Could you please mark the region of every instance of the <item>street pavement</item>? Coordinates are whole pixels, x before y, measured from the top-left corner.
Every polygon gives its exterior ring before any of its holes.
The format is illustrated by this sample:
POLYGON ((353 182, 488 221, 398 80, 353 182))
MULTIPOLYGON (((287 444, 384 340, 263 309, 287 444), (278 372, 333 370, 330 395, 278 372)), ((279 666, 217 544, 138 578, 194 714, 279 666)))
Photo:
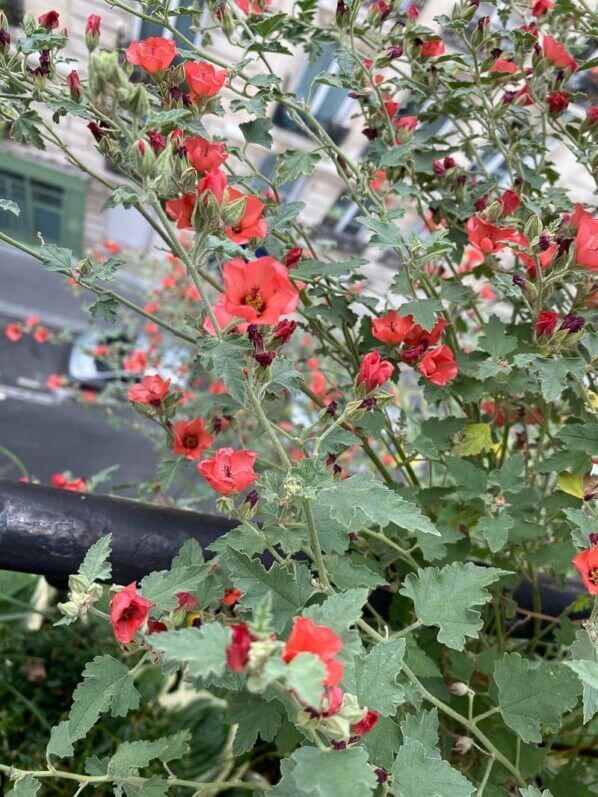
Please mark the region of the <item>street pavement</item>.
MULTIPOLYGON (((69 470, 76 476, 88 478, 100 470, 115 464, 121 465, 109 481, 98 488, 98 492, 109 492, 111 484, 129 484, 153 477, 158 457, 150 443, 135 426, 139 421, 125 403, 104 407, 99 403, 84 404, 75 400, 72 391, 50 391, 45 383, 50 374, 67 374, 70 342, 37 344, 29 334, 16 343, 8 341, 3 332, 9 321, 21 321, 33 314, 40 316, 40 323, 55 333, 81 332, 87 326, 88 316, 84 308, 85 298, 74 296, 59 275, 45 271, 38 262, 24 254, 2 247, 0 251, 0 446, 10 451, 22 461, 31 476, 47 484, 53 472, 69 470)), ((21 473, 0 448, 0 478, 17 478, 21 473)))

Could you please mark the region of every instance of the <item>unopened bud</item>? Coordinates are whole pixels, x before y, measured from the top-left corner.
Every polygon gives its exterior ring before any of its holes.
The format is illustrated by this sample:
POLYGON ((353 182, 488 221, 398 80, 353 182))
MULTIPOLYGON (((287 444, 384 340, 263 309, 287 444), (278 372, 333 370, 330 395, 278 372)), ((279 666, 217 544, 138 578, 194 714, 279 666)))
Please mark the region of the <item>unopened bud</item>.
POLYGON ((222 222, 225 227, 236 227, 239 223, 245 213, 246 197, 243 196, 228 203, 221 208, 221 216, 222 222))
POLYGON ((460 755, 465 755, 470 751, 473 746, 474 742, 470 737, 461 736, 456 739, 454 746, 454 752, 460 755))
POLYGON ((129 151, 131 162, 135 170, 143 177, 148 177, 151 173, 156 159, 152 148, 148 141, 140 138, 132 144, 129 151))
POLYGON ((81 102, 82 96, 80 76, 76 70, 72 70, 67 77, 67 82, 71 98, 73 101, 78 103, 81 102))
POLYGON ((37 28, 38 24, 36 19, 34 15, 30 12, 26 12, 23 17, 22 22, 22 26, 25 33, 29 36, 33 34, 37 28))
POLYGON ((463 682, 453 682, 449 687, 450 693, 456 696, 462 697, 468 694, 473 694, 473 692, 467 684, 463 682))
POLYGON ((526 238, 530 241, 537 238, 542 234, 543 228, 542 222, 539 216, 535 215, 532 215, 525 224, 524 231, 526 238))
POLYGON ((99 43, 100 33, 100 27, 101 19, 99 15, 92 14, 88 17, 85 30, 85 41, 87 49, 90 53, 94 51, 99 43))

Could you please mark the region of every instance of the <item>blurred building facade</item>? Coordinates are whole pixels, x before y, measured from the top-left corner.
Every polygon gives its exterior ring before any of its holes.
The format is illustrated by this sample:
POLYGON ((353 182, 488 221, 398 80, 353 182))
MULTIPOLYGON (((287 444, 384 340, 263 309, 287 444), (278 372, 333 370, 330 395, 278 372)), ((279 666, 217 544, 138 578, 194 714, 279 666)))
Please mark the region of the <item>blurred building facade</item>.
MULTIPOLYGON (((106 184, 122 182, 96 149, 85 120, 69 116, 60 120, 60 138, 76 158, 105 184, 69 165, 61 148, 49 144, 45 151, 19 145, 4 138, 0 143, 0 197, 12 199, 23 208, 19 220, 0 218, 0 225, 17 224, 19 236, 32 240, 40 230, 46 241, 71 247, 76 255, 106 239, 146 253, 155 243, 152 229, 136 211, 119 208, 102 209, 110 191, 106 184)), ((101 15, 101 47, 109 50, 126 46, 130 40, 172 34, 154 22, 144 21, 99 0, 27 0, 0 0, 12 23, 17 25, 26 11, 38 16, 52 8, 60 13, 60 28, 66 27, 70 37, 64 55, 74 61, 61 66, 63 76, 76 67, 84 80, 87 61, 84 33, 87 16, 93 13, 101 15)), ((353 254, 364 249, 369 233, 355 221, 359 209, 344 193, 344 185, 329 161, 321 159, 311 177, 300 177, 283 188, 284 200, 305 202, 302 221, 353 254)), ((341 88, 320 84, 309 93, 311 111, 348 156, 357 160, 368 144, 362 133, 363 121, 357 114, 358 104, 341 88)), ((201 0, 171 0, 172 22, 185 36, 232 64, 238 60, 239 53, 223 36, 201 0), (194 17, 175 14, 183 7, 196 10, 194 17)), ((300 49, 294 55, 268 54, 274 72, 283 78, 283 87, 306 99, 314 77, 325 70, 335 72, 334 47, 326 47, 312 64, 300 49)), ((271 152, 257 146, 253 150, 254 161, 265 175, 273 175, 277 153, 290 149, 311 149, 312 143, 280 106, 270 108, 274 142, 271 152)), ((552 158, 576 201, 590 201, 593 193, 588 177, 565 146, 555 140, 552 158)), ((237 124, 250 118, 227 110, 224 118, 208 117, 205 125, 211 133, 232 144, 244 144, 237 124)), ((434 17, 450 11, 454 0, 430 0, 420 3, 420 23, 438 29, 434 17)), ((322 24, 333 24, 336 2, 325 0, 317 5, 322 24)), ((409 211, 400 223, 407 227, 419 224, 409 211)), ((273 7, 280 11, 291 5, 291 0, 274 0, 273 7)), ((500 157, 489 166, 500 176, 500 157)), ((376 253, 366 249, 367 258, 374 260, 376 253)), ((130 7, 142 8, 135 0, 129 0, 130 7)), ((407 93, 398 100, 407 105, 407 93)))

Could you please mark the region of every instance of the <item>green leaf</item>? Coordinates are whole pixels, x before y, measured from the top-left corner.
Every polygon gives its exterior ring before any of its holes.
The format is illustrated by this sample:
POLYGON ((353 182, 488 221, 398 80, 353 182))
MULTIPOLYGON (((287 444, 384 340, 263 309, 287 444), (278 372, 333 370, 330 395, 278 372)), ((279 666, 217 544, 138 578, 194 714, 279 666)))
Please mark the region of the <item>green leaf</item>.
POLYGON ((411 315, 416 324, 420 325, 424 330, 431 331, 435 324, 437 319, 437 314, 443 312, 443 307, 439 300, 435 299, 418 299, 418 300, 405 303, 401 305, 400 310, 401 316, 411 315))
POLYGON ((239 126, 247 143, 260 145, 268 149, 272 147, 273 141, 270 131, 272 127, 272 121, 268 118, 261 118, 242 123, 239 126))
POLYGON ((464 427, 462 433, 462 438, 458 450, 459 456, 474 456, 486 451, 491 450, 493 445, 491 430, 491 425, 483 423, 478 423, 474 424, 469 424, 464 427))
POLYGON ((583 500, 585 493, 584 474, 570 473, 565 471, 558 474, 557 483, 558 488, 564 492, 575 497, 583 500))
POLYGON ((391 718, 380 716, 373 730, 360 739, 360 744, 365 747, 368 752, 370 763, 375 766, 390 770, 392 766, 396 753, 400 748, 402 741, 401 733, 398 725, 391 718))
POLYGON ((587 423, 583 424, 573 424, 565 426, 557 433, 557 438, 562 441, 565 445, 575 450, 580 450, 591 456, 598 452, 598 423, 587 423))
POLYGON ((537 359, 532 366, 540 381, 543 398, 548 402, 555 401, 561 394, 565 388, 567 383, 567 377, 570 373, 579 375, 582 368, 581 362, 576 360, 560 358, 562 359, 537 359))
POLYGON ((275 564, 267 571, 259 561, 236 551, 229 547, 220 559, 220 563, 228 572, 232 581, 244 594, 243 605, 255 609, 267 592, 272 591, 272 606, 274 631, 281 633, 294 616, 299 614, 314 591, 309 570, 305 565, 295 562, 285 565, 275 564))
POLYGON ((284 676, 287 687, 297 693, 301 700, 317 710, 320 706, 323 688, 323 682, 326 678, 327 673, 326 668, 319 657, 311 653, 305 652, 298 655, 289 663, 284 666, 284 676))
POLYGON ((268 209, 267 218, 270 233, 281 229, 286 231, 288 227, 297 217, 305 207, 305 203, 301 202, 286 202, 268 209))
POLYGON ((368 589, 362 588, 356 588, 334 594, 326 598, 324 602, 318 605, 311 606, 303 612, 303 616, 310 617, 316 624, 328 626, 339 635, 361 618, 362 609, 368 597, 368 589))
POLYGON ((89 307, 89 311, 92 317, 111 322, 115 321, 120 306, 117 300, 111 298, 99 300, 89 307))
POLYGON ((355 220, 374 233, 369 240, 369 244, 378 246, 384 248, 395 248, 400 246, 404 240, 401 232, 395 224, 391 222, 385 222, 375 219, 369 217, 359 216, 355 220))
POLYGON ((245 379, 243 375, 242 368, 250 353, 249 341, 236 338, 220 340, 206 336, 199 341, 198 346, 200 361, 203 366, 225 384, 231 396, 242 405, 245 399, 245 379))
POLYGON ((30 774, 27 774, 18 780, 10 791, 7 792, 6 797, 36 797, 41 786, 41 783, 30 774))
POLYGON ((346 555, 338 556, 328 555, 324 557, 326 566, 333 581, 340 590, 347 590, 362 587, 366 587, 372 589, 381 585, 386 584, 386 580, 378 573, 369 568, 363 560, 363 557, 346 555))
POLYGON ((238 724, 233 744, 233 751, 235 755, 240 755, 253 749, 258 736, 265 742, 269 742, 273 740, 284 717, 284 709, 279 700, 265 701, 262 696, 251 694, 247 692, 242 692, 233 695, 228 701, 228 712, 231 724, 238 724))
POLYGON ((438 714, 436 708, 429 710, 420 711, 416 714, 410 714, 405 717, 400 726, 405 741, 416 741, 423 745, 428 757, 441 758, 440 753, 437 747, 438 741, 438 714))
POLYGON ((584 724, 592 719, 598 711, 598 650, 595 643, 586 630, 582 629, 576 632, 576 639, 571 648, 574 660, 565 662, 567 666, 575 672, 583 684, 583 690, 582 695, 584 724))
POLYGON ((111 578, 112 572, 112 567, 110 562, 111 548, 111 534, 107 534, 95 542, 87 552, 82 563, 79 568, 79 574, 85 577, 91 583, 98 581, 105 581, 111 578))
POLYGON ((368 767, 368 756, 364 748, 357 746, 342 750, 320 750, 314 747, 301 747, 294 752, 290 760, 296 764, 291 774, 297 789, 297 794, 307 794, 311 797, 337 797, 344 795, 355 797, 370 797, 376 786, 376 778, 372 769, 368 767))
POLYGON ((15 202, 10 200, 4 199, 0 199, 0 210, 9 212, 18 217, 20 214, 20 209, 19 205, 15 202))
POLYGON ((416 505, 402 498, 368 473, 359 473, 347 479, 335 482, 320 492, 317 499, 317 506, 327 507, 331 518, 340 523, 350 534, 364 526, 373 525, 384 527, 391 523, 412 532, 418 531, 439 536, 439 533, 429 519, 423 515, 416 505))
POLYGON ((472 563, 455 562, 442 568, 430 567, 419 570, 417 575, 409 573, 400 592, 413 600, 417 617, 425 625, 439 627, 438 641, 456 650, 462 650, 467 637, 476 639, 483 624, 479 610, 472 607, 480 606, 491 600, 491 594, 484 588, 496 581, 508 572, 496 568, 479 566, 472 563))
POLYGON ((41 150, 45 150, 45 145, 39 127, 42 123, 42 119, 36 111, 32 110, 27 110, 20 115, 10 126, 10 134, 12 139, 18 143, 29 144, 41 150))
POLYGON ((408 740, 400 749, 392 769, 393 779, 390 791, 399 797, 468 797, 475 792, 475 788, 466 777, 443 760, 437 755, 430 755, 422 743, 415 740, 408 740))
POLYGON ((38 248, 38 256, 45 268, 50 271, 57 271, 62 272, 66 271, 70 272, 72 269, 73 254, 71 250, 66 248, 60 247, 53 244, 47 244, 38 248))
POLYGON ((589 539, 589 535, 594 532, 596 523, 591 515, 587 514, 582 509, 575 509, 567 508, 563 510, 567 518, 576 528, 571 534, 573 541, 577 548, 584 549, 588 547, 589 539))
POLYGON ((323 276, 328 277, 338 277, 356 269, 368 262, 363 259, 357 257, 342 261, 321 261, 308 258, 303 258, 300 264, 293 272, 293 277, 309 280, 323 276))
POLYGON ((182 730, 170 737, 161 738, 154 741, 139 740, 121 743, 116 751, 112 756, 108 764, 108 774, 123 777, 128 776, 147 766, 153 760, 157 758, 165 763, 183 757, 189 750, 189 740, 192 733, 188 730, 182 730))
POLYGON ((507 542, 509 531, 514 525, 514 519, 505 512, 492 517, 483 517, 478 523, 476 529, 483 537, 486 541, 492 553, 497 552, 503 548, 507 542))
POLYGON ((497 316, 493 315, 485 326, 485 334, 478 340, 478 348, 488 353, 496 358, 501 358, 517 348, 518 344, 516 337, 506 335, 506 326, 497 316))
POLYGON ((283 185, 294 180, 302 175, 307 176, 311 175, 321 158, 317 153, 302 151, 304 150, 286 150, 279 158, 275 177, 277 184, 283 185))
POLYGON ((385 716, 394 716, 397 706, 405 701, 405 693, 403 688, 396 683, 402 667, 405 653, 406 644, 404 639, 396 639, 375 645, 365 656, 356 657, 348 667, 343 682, 346 690, 356 695, 360 704, 376 711, 385 716))
POLYGON ((177 592, 196 592, 201 578, 207 571, 207 565, 202 564, 186 566, 175 566, 170 570, 156 571, 144 577, 141 582, 141 593, 144 598, 153 602, 159 611, 168 611, 178 606, 177 592))
POLYGON ((520 788, 519 792, 521 797, 553 797, 552 792, 545 788, 542 792, 534 786, 529 786, 525 788, 520 788))
POLYGON ((543 661, 534 664, 516 653, 504 655, 496 664, 494 671, 494 679, 498 688, 498 702, 505 723, 521 737, 522 741, 529 743, 540 743, 542 739, 541 726, 546 726, 549 730, 556 731, 560 726, 560 717, 564 712, 575 708, 580 688, 577 678, 562 663, 543 661))
POLYGON ((79 683, 73 695, 73 703, 69 717, 69 738, 71 743, 83 738, 99 718, 100 714, 110 710, 112 717, 124 717, 130 711, 138 708, 140 697, 127 667, 109 655, 97 656, 87 664, 83 672, 83 681, 79 683))
POLYGON ((221 676, 226 668, 226 649, 230 643, 231 637, 231 630, 215 622, 203 624, 200 628, 185 628, 153 635, 150 640, 153 647, 162 652, 169 661, 187 665, 187 671, 191 677, 212 675, 221 676))
POLYGON ((74 749, 70 741, 69 724, 69 720, 64 720, 52 728, 50 738, 46 750, 46 757, 55 756, 58 758, 62 758, 74 755, 74 749))

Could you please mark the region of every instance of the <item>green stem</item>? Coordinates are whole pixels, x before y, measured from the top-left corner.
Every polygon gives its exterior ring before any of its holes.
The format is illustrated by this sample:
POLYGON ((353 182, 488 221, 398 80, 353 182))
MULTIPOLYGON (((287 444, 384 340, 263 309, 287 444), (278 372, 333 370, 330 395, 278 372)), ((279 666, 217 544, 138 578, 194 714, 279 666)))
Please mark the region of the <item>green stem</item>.
POLYGON ((482 797, 484 791, 489 779, 491 772, 493 766, 495 761, 495 757, 491 756, 488 761, 484 774, 483 778, 481 782, 477 791, 477 797, 482 797))
MULTIPOLYGON (((110 774, 98 776, 88 776, 61 770, 22 770, 0 763, 0 771, 9 775, 12 779, 19 778, 29 775, 37 779, 53 778, 70 780, 87 785, 97 783, 103 783, 126 784, 144 786, 150 779, 137 776, 119 776, 110 774)), ((199 794, 213 790, 224 790, 237 788, 252 791, 263 791, 264 787, 260 785, 237 781, 207 782, 194 781, 177 778, 166 778, 168 786, 178 786, 194 789, 199 794)))
POLYGON ((326 592, 335 592, 331 584, 323 558, 321 546, 317 529, 311 505, 309 499, 303 498, 302 503, 309 534, 310 546, 321 583, 326 592))

